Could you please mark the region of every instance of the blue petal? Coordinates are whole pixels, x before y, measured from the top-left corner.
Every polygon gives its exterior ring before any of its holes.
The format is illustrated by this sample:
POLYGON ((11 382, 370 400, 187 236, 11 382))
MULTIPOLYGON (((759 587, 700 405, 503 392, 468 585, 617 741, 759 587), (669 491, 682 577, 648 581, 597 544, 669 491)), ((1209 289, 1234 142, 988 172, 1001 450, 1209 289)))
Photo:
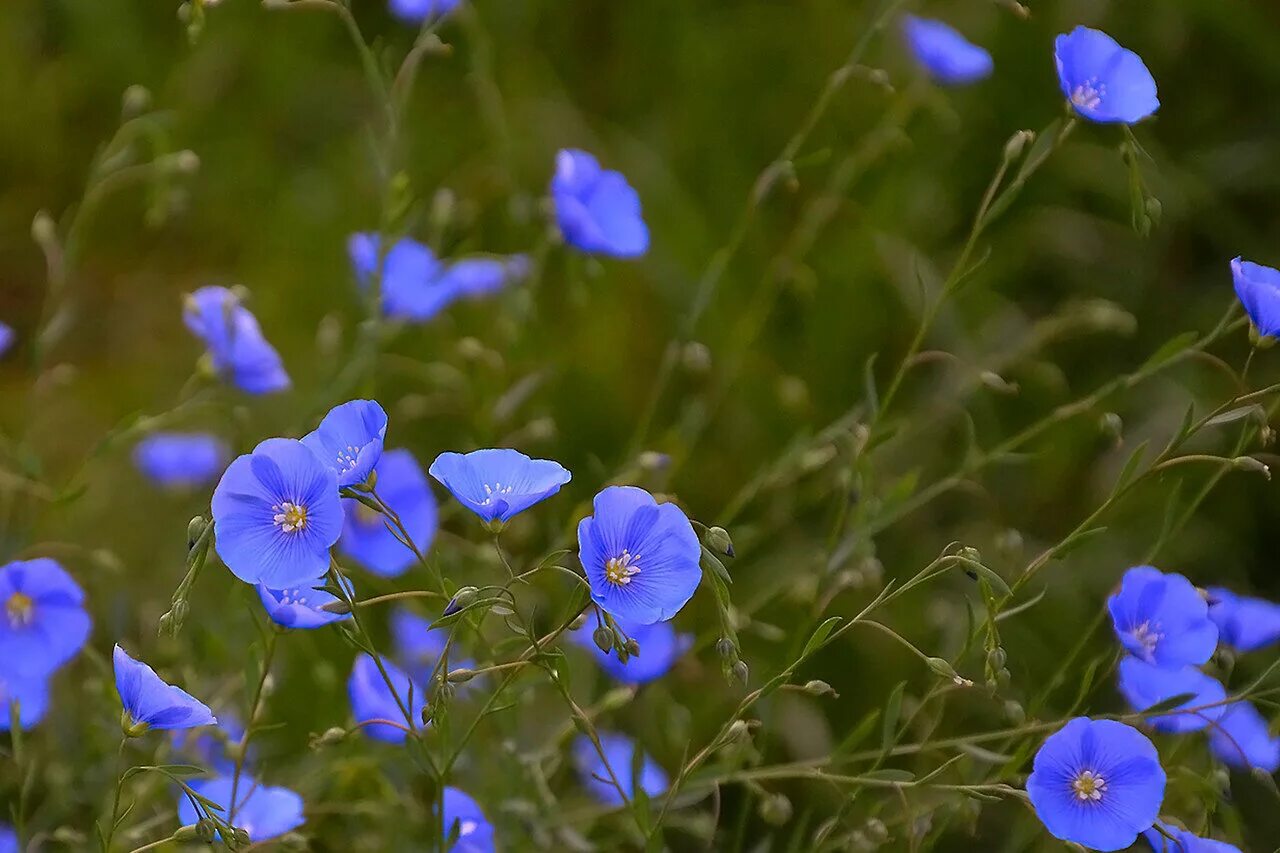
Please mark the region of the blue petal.
MULTIPOLYGON (((399 516, 411 541, 423 555, 429 552, 437 526, 437 505, 424 474, 410 451, 402 449, 384 452, 376 467, 378 496, 399 516)), ((369 571, 384 577, 400 576, 416 563, 417 557, 388 528, 384 517, 354 499, 345 499, 344 504, 345 522, 339 546, 343 553, 358 561, 369 571)))
POLYGON ((1217 644, 1218 629, 1208 617, 1208 604, 1195 587, 1183 575, 1163 573, 1150 566, 1140 566, 1126 571, 1119 591, 1107 600, 1117 637, 1130 653, 1150 663, 1169 668, 1180 668, 1188 664, 1202 665, 1212 656, 1217 644))
MULTIPOLYGON (((397 693, 392 693, 372 657, 363 653, 357 657, 348 681, 348 693, 353 715, 358 723, 373 720, 387 720, 402 726, 407 724, 396 697, 408 707, 411 714, 417 717, 425 703, 422 688, 410 682, 409 676, 385 658, 382 662, 397 693), (409 696, 412 691, 413 702, 410 708, 409 696)), ((403 743, 407 733, 397 726, 374 724, 363 726, 361 730, 369 737, 391 743, 403 743)))
MULTIPOLYGON (((241 775, 237 786, 233 775, 227 774, 212 779, 195 781, 191 786, 196 793, 220 805, 221 810, 215 810, 222 818, 247 831, 254 844, 275 838, 295 829, 304 823, 304 803, 300 796, 287 788, 265 786, 246 774, 241 775), (238 802, 231 808, 232 790, 238 802)), ((183 825, 195 824, 201 818, 188 796, 180 793, 178 801, 178 818, 183 825)))
POLYGON ((1156 823, 1176 839, 1172 841, 1153 828, 1143 833, 1143 837, 1155 853, 1241 853, 1240 849, 1230 844, 1210 839, 1201 838, 1185 830, 1160 822, 1156 823))
POLYGON ((317 429, 302 438, 301 442, 316 454, 323 464, 333 469, 337 475, 339 488, 366 482, 382 451, 388 422, 386 413, 375 400, 353 400, 335 407, 328 412, 317 429))
POLYGON ((461 0, 390 0, 390 9, 396 17, 408 23, 420 23, 430 18, 444 17, 460 5, 461 0))
POLYGON ((599 731, 600 750, 583 734, 574 741, 572 752, 575 764, 584 785, 595 798, 607 805, 617 806, 624 802, 619 790, 619 786, 629 799, 634 796, 637 784, 651 798, 661 796, 670 787, 666 772, 647 755, 642 756, 639 778, 634 777, 635 755, 640 747, 623 734, 599 731))
POLYGON ((211 481, 223 470, 227 456, 227 446, 216 436, 206 433, 159 432, 146 437, 135 446, 133 457, 136 467, 152 480, 163 487, 187 489, 202 485, 211 481))
POLYGON ((1280 740, 1271 735, 1267 722, 1252 703, 1246 702, 1233 703, 1211 729, 1209 737, 1211 750, 1222 761, 1228 765, 1240 769, 1260 768, 1272 774, 1280 768, 1280 740))
MULTIPOLYGON (((1178 709, 1199 708, 1221 702, 1226 699, 1226 692, 1221 683, 1191 666, 1175 669, 1161 668, 1132 657, 1127 657, 1119 665, 1119 683, 1121 691, 1132 708, 1140 712, 1180 695, 1193 694, 1191 699, 1179 705, 1178 709)), ((1221 717, 1227 706, 1218 705, 1188 714, 1167 714, 1149 718, 1150 725, 1159 732, 1183 733, 1202 729, 1221 717)))
POLYGON ((13 343, 15 338, 15 334, 12 328, 6 324, 0 321, 0 356, 3 356, 9 350, 13 343))
POLYGON ((216 370, 246 393, 262 394, 283 390, 291 385, 278 354, 265 339, 255 317, 241 305, 233 293, 223 287, 204 287, 189 296, 184 309, 184 321, 188 328, 204 342, 216 370))
POLYGON ((0 569, 0 608, 21 608, 25 615, 0 619, 0 660, 4 661, 8 674, 28 678, 48 675, 74 657, 85 644, 93 623, 83 606, 83 591, 59 564, 47 557, 32 560, 11 562, 0 569))
POLYGON ((351 614, 330 612, 321 608, 340 600, 335 596, 317 587, 323 584, 325 578, 318 578, 309 585, 287 590, 272 590, 261 584, 257 585, 260 599, 270 618, 282 627, 300 629, 313 629, 351 618, 351 614))
POLYGON ((495 850, 494 829, 475 800, 456 787, 446 787, 443 793, 443 834, 446 839, 456 830, 456 840, 449 853, 490 853, 495 850))
POLYGON ((217 721, 208 707, 180 688, 166 683, 147 664, 134 660, 117 644, 112 651, 116 686, 124 708, 135 723, 145 723, 155 729, 177 729, 208 725, 216 725, 217 721))
POLYGON ((909 15, 904 17, 904 31, 910 49, 915 59, 935 81, 947 85, 964 85, 984 79, 992 73, 993 63, 991 56, 986 50, 970 42, 956 30, 943 22, 909 15))
POLYGON ((570 481, 572 475, 558 463, 550 460, 531 459, 522 453, 509 449, 483 449, 464 454, 449 452, 440 454, 429 469, 430 474, 450 491, 458 501, 487 522, 497 520, 504 523, 531 506, 557 493, 562 485, 570 481))
POLYGON ((1209 597, 1209 617, 1218 626, 1221 642, 1240 652, 1254 651, 1280 641, 1280 605, 1262 599, 1235 595, 1229 590, 1218 587, 1212 587, 1207 590, 1209 597))
POLYGON ((0 824, 0 853, 21 853, 19 846, 19 841, 16 832, 10 827, 0 824))
POLYGON ((349 259, 355 276, 362 285, 367 284, 369 278, 373 276, 377 268, 380 245, 380 240, 377 234, 366 232, 352 234, 348 239, 347 246, 349 259))
POLYGON ((493 294, 524 277, 528 271, 528 261, 522 255, 504 259, 494 258, 467 258, 455 261, 446 270, 440 281, 441 286, 451 289, 457 296, 467 298, 479 298, 493 294))
POLYGON ((597 662, 610 676, 624 683, 642 684, 664 676, 693 644, 693 635, 677 633, 671 622, 661 622, 650 625, 633 624, 617 620, 624 633, 639 644, 640 655, 631 657, 624 663, 611 651, 603 651, 594 643, 593 626, 589 624, 570 634, 570 639, 578 645, 590 651, 597 662))
POLYGON ((0 674, 0 732, 11 731, 11 704, 17 702, 19 709, 19 724, 24 731, 38 724, 46 714, 49 702, 49 685, 47 677, 41 676, 30 677, 7 674, 0 674))
POLYGON ((1264 336, 1280 336, 1280 270, 1243 260, 1238 257, 1231 262, 1235 291, 1255 327, 1264 336))
POLYGON ((615 171, 601 169, 597 160, 591 155, 580 150, 566 149, 558 153, 551 191, 555 205, 558 224, 566 243, 583 251, 625 258, 639 257, 647 251, 649 240, 648 230, 643 220, 638 195, 621 174, 615 171))

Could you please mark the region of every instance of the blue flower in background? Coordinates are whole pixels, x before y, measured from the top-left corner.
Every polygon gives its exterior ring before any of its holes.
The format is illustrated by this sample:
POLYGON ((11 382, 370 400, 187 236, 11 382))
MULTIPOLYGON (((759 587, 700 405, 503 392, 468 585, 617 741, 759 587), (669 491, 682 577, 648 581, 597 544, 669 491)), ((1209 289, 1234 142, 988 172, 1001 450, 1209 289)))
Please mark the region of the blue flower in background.
POLYGON ((397 18, 409 23, 420 23, 426 20, 446 16, 461 4, 461 0, 390 0, 390 9, 397 18))
POLYGON ((1218 639, 1218 628, 1208 617, 1208 604, 1195 587, 1182 575, 1163 573, 1149 565, 1128 569, 1123 578, 1120 590, 1107 600, 1116 634, 1127 651, 1142 660, 1165 668, 1179 668, 1188 664, 1202 665, 1213 655, 1218 639))
POLYGON ((397 726, 407 726, 396 696, 417 720, 425 703, 425 693, 418 684, 412 684, 408 675, 385 658, 382 663, 397 692, 393 695, 372 657, 362 652, 356 659, 348 683, 348 693, 353 715, 357 722, 362 723, 373 720, 386 720, 398 725, 371 724, 360 729, 369 737, 391 743, 403 743, 407 733, 397 726))
MULTIPOLYGON (((1178 709, 1199 708, 1226 700, 1226 691, 1221 683, 1192 666, 1175 669, 1161 668, 1132 657, 1127 657, 1119 664, 1119 688, 1131 707, 1140 712, 1182 694, 1193 694, 1191 699, 1179 705, 1178 709)), ((1202 729, 1221 717, 1226 708, 1225 704, 1191 713, 1163 715, 1147 718, 1154 730, 1171 733, 1183 733, 1202 729)))
POLYGON ((49 700, 49 688, 48 679, 43 676, 23 676, 11 675, 0 672, 0 732, 11 731, 11 704, 17 701, 19 708, 19 724, 23 730, 30 729, 41 721, 47 711, 49 700))
POLYGON ((1274 774, 1280 767, 1280 739, 1271 735, 1267 722, 1249 701, 1233 703, 1209 731, 1209 741, 1212 752, 1227 765, 1240 769, 1258 768, 1274 774))
POLYGON ((223 475, 212 497, 216 552, 231 571, 244 582, 282 589, 308 584, 328 571, 330 559, 329 550, 341 534, 342 512, 335 472, 298 440, 275 438, 261 442, 253 451, 234 460, 223 475))
POLYGON ((47 557, 32 560, 11 562, 0 569, 0 603, 5 608, 0 623, 0 669, 8 675, 37 678, 51 673, 78 653, 88 638, 92 622, 84 607, 84 596, 80 587, 58 563, 47 557))
POLYGON ((0 321, 0 356, 3 356, 9 350, 13 343, 15 338, 15 332, 11 327, 0 321))
POLYGON ((1248 261, 1238 257, 1231 261, 1234 288, 1251 321, 1262 336, 1280 336, 1280 270, 1248 261))
POLYGON ((301 442, 318 456, 323 463, 335 471, 339 488, 365 483, 382 453, 388 421, 385 411, 375 400, 353 400, 331 409, 315 430, 302 438, 301 442))
MULTIPOLYGON (((445 647, 447 639, 445 630, 432 628, 432 621, 405 608, 399 608, 391 614, 390 627, 397 658, 401 661, 416 684, 427 685, 445 647)), ((475 661, 460 656, 456 641, 450 650, 449 669, 475 669, 475 661)), ((457 685, 463 693, 477 682, 472 681, 457 685)))
POLYGON ((915 59, 935 82, 947 85, 962 85, 976 82, 990 76, 993 70, 993 60, 988 51, 970 42, 954 28, 940 21, 908 15, 904 19, 903 27, 909 48, 915 59))
POLYGON ((1263 599, 1235 595, 1229 590, 1219 587, 1208 587, 1209 618, 1218 626, 1220 642, 1240 652, 1249 652, 1271 645, 1280 639, 1280 605, 1263 599))
POLYGON ((593 500, 593 516, 582 519, 578 526, 579 556, 591 589, 592 600, 616 618, 635 624, 651 624, 671 619, 692 596, 701 578, 701 546, 688 518, 675 504, 658 504, 649 493, 636 487, 615 486, 604 489, 593 500))
POLYGON ((258 584, 258 592, 262 603, 272 621, 285 628, 302 629, 314 629, 342 620, 351 619, 350 613, 337 613, 322 609, 327 605, 340 601, 338 597, 318 587, 324 584, 324 578, 318 578, 307 584, 284 590, 273 590, 262 584, 258 584))
MULTIPOLYGON (((220 772, 234 771, 234 762, 228 754, 228 747, 239 743, 245 732, 244 726, 236 713, 223 707, 218 709, 216 726, 170 731, 174 748, 184 755, 189 755, 220 772)), ((246 760, 252 760, 255 751, 251 744, 246 760)))
POLYGON ((1054 837, 1100 851, 1124 850, 1155 822, 1164 796, 1166 778, 1153 743, 1137 730, 1120 722, 1079 717, 1068 722, 1062 729, 1048 737, 1035 756, 1033 772, 1026 781, 1026 789, 1038 817, 1054 837))
POLYGON ((456 842, 449 848, 450 853, 491 853, 495 850, 494 829, 475 800, 456 787, 446 787, 443 793, 443 829, 445 838, 454 837, 456 842))
POLYGON ((446 270, 443 277, 443 284, 452 289, 457 298, 476 299, 498 293, 508 285, 522 280, 528 276, 530 269, 529 259, 523 255, 513 255, 505 258, 485 257, 464 258, 453 262, 446 270))
POLYGON ((19 842, 16 832, 10 827, 0 823, 0 853, 20 853, 19 842))
POLYGON ((584 252, 624 258, 638 258, 647 251, 649 243, 648 229, 642 217, 639 196, 620 172, 602 169, 595 157, 581 150, 565 149, 557 153, 556 172, 550 185, 558 226, 566 243, 584 252))
POLYGON ((204 342, 215 370, 247 394, 263 394, 286 390, 290 385, 290 380, 276 351, 265 338, 256 319, 226 287, 207 286, 199 289, 188 297, 184 309, 184 321, 187 327, 204 342))
POLYGON ((188 489, 203 485, 214 480, 223 469, 228 455, 226 445, 216 436, 206 433, 159 432, 146 437, 135 446, 133 457, 136 467, 149 478, 163 488, 188 489))
POLYGON ((606 805, 619 806, 625 802, 618 786, 629 800, 634 797, 637 783, 642 791, 651 798, 665 793, 669 785, 668 777, 664 770, 647 755, 642 756, 639 775, 635 779, 635 753, 641 748, 625 735, 602 731, 597 733, 608 766, 586 734, 575 739, 572 749, 573 758, 583 784, 596 799, 606 805))
POLYGON ((571 639, 580 646, 591 651, 597 662, 610 676, 625 683, 640 684, 664 676, 679 658, 693 645, 693 635, 678 633, 670 622, 660 622, 647 625, 627 622, 619 619, 618 624, 627 635, 639 644, 641 653, 622 663, 615 653, 602 651, 594 642, 592 623, 570 634, 571 639))
MULTIPOLYGON (((395 449, 384 453, 375 468, 377 479, 377 494, 399 517, 414 545, 424 554, 429 550, 437 527, 437 506, 426 477, 411 452, 404 449, 395 449)), ((418 559, 390 530, 383 515, 355 499, 344 499, 345 522, 339 545, 340 550, 360 563, 372 573, 385 577, 395 577, 405 573, 418 559)))
MULTIPOLYGON (((222 806, 221 817, 236 827, 244 829, 254 844, 272 839, 294 830, 305 822, 303 800, 298 794, 287 788, 265 786, 246 774, 241 775, 237 786, 233 775, 229 773, 211 779, 195 781, 190 785, 196 793, 222 806), (231 808, 233 789, 238 802, 231 808)), ((182 825, 193 825, 202 818, 188 796, 180 794, 178 804, 178 816, 182 825)))
POLYGON ((1240 849, 1228 843, 1199 837, 1189 832, 1162 822, 1156 823, 1177 840, 1170 840, 1154 828, 1147 830, 1142 836, 1155 853, 1241 853, 1240 849))
POLYGON ((207 706, 180 688, 165 682, 147 665, 131 657, 117 644, 113 651, 115 682, 123 706, 133 725, 152 729, 171 730, 218 724, 217 720, 207 706))
POLYGON ((439 455, 428 470, 430 474, 450 491, 457 500, 491 526, 504 524, 516 515, 559 491, 560 487, 570 481, 571 475, 563 466, 551 460, 533 459, 518 451, 510 449, 483 449, 464 454, 446 452, 439 455))
POLYGON ((1085 118, 1095 122, 1133 124, 1154 113, 1159 106, 1155 81, 1140 57, 1133 52, 1125 49, 1109 36, 1097 30, 1079 26, 1069 34, 1059 35, 1055 41, 1055 58, 1062 91, 1075 111, 1085 118))

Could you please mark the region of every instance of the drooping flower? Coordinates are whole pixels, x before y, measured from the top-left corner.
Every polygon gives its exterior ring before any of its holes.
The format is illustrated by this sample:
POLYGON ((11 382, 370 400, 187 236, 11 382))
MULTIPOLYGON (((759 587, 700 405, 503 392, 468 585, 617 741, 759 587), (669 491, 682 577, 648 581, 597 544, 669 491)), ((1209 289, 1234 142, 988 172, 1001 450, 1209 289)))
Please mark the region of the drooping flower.
POLYGON ((1218 629, 1209 618, 1207 602, 1183 575, 1163 573, 1149 565, 1128 569, 1123 578, 1120 590, 1107 600, 1116 635, 1129 653, 1149 663, 1166 668, 1179 668, 1188 664, 1201 665, 1213 655, 1218 639, 1218 629))
POLYGON ((0 732, 10 731, 12 720, 11 708, 14 702, 18 703, 19 715, 19 725, 24 730, 30 729, 43 719, 49 705, 49 686, 47 676, 21 676, 6 674, 0 671, 0 732))
POLYGON ((462 0, 390 0, 390 9, 396 17, 408 23, 421 23, 427 20, 442 17, 448 14, 461 4, 462 0))
POLYGON ((1157 826, 1161 826, 1168 835, 1173 836, 1172 841, 1153 827, 1142 834, 1154 853, 1241 853, 1240 849, 1228 843, 1199 837, 1187 831, 1162 822, 1157 822, 1157 826))
MULTIPOLYGON (((231 772, 214 778, 196 781, 190 785, 197 794, 223 806, 218 816, 235 826, 246 831, 254 844, 282 836, 305 823, 303 799, 289 788, 265 786, 247 774, 242 774, 237 785, 231 772), (234 788, 237 804, 230 807, 234 788)), ((189 797, 179 794, 178 815, 182 825, 192 825, 202 819, 189 797)))
MULTIPOLYGON (((421 553, 427 553, 433 541, 437 525, 437 504, 426 478, 412 453, 405 449, 394 449, 384 453, 375 468, 378 497, 398 515, 411 540, 421 553)), ((344 500, 345 521, 339 545, 340 550, 360 563, 372 573, 385 577, 394 577, 404 574, 418 558, 388 527, 384 516, 357 500, 349 498, 344 500)))
POLYGON ((362 726, 361 731, 369 737, 391 743, 402 743, 407 737, 402 727, 407 727, 401 703, 417 721, 425 704, 425 693, 419 685, 412 683, 408 675, 385 658, 382 663, 395 689, 394 695, 378 668, 377 663, 369 654, 362 653, 357 657, 348 681, 348 693, 354 717, 359 724, 374 720, 386 720, 396 725, 389 725, 376 723, 362 726))
POLYGON ((215 371, 247 394, 263 394, 286 390, 291 383, 277 352, 265 338, 255 316, 242 306, 234 294, 225 287, 208 286, 199 289, 188 297, 184 309, 184 321, 189 330, 200 338, 205 345, 215 371))
POLYGON ((1219 642, 1241 652, 1254 651, 1270 645, 1280 640, 1280 605, 1263 599, 1236 595, 1229 590, 1219 587, 1208 587, 1209 618, 1219 627, 1219 642))
MULTIPOLYGON (((431 621, 406 608, 397 608, 391 615, 390 628, 397 659, 403 664, 415 684, 428 685, 446 645, 447 639, 446 630, 433 628, 431 621)), ((463 656, 456 642, 450 649, 448 665, 449 671, 461 668, 474 669, 476 665, 474 661, 463 656)), ((472 685, 474 681, 457 685, 463 692, 472 685)))
POLYGON ((1191 713, 1171 713, 1147 718, 1150 725, 1159 732, 1183 733, 1202 729, 1221 717, 1227 706, 1217 704, 1226 699, 1226 691, 1221 683, 1191 665, 1176 669, 1161 668, 1133 657, 1127 657, 1119 664, 1119 684, 1121 692, 1134 710, 1140 712, 1180 695, 1191 694, 1191 698, 1177 706, 1177 710, 1192 708, 1202 709, 1191 713))
POLYGON ((592 516, 582 519, 578 526, 579 556, 591 589, 592 600, 616 618, 635 624, 651 624, 671 619, 692 596, 701 578, 701 545, 688 519, 680 508, 670 503, 658 504, 650 493, 636 487, 615 486, 604 489, 594 499, 592 516))
POLYGON ((908 15, 904 17, 903 28, 909 48, 914 58, 933 80, 943 85, 964 85, 984 79, 992 74, 993 64, 990 52, 970 42, 953 27, 940 21, 908 15))
POLYGON ((2 356, 9 350, 13 343, 15 338, 15 332, 10 326, 0 321, 0 356, 2 356))
POLYGON ((612 677, 625 683, 640 684, 662 677, 693 644, 693 635, 678 633, 670 622, 660 622, 648 625, 631 623, 624 620, 616 620, 627 636, 639 643, 640 655, 632 656, 625 662, 621 661, 614 651, 604 652, 595 644, 593 636, 593 622, 571 633, 571 639, 580 646, 591 651, 598 664, 612 677))
POLYGON ((180 688, 165 682, 147 665, 131 657, 117 644, 112 652, 116 687, 124 708, 133 724, 141 730, 150 729, 172 730, 217 724, 217 720, 207 706, 180 688))
POLYGON ((5 611, 0 621, 0 665, 7 674, 25 677, 41 677, 53 672, 77 654, 87 640, 91 627, 91 619, 84 607, 84 596, 80 587, 58 563, 48 557, 12 562, 0 568, 0 601, 5 611))
POLYGON ((443 831, 445 839, 453 838, 454 842, 449 848, 450 853, 491 853, 495 850, 494 829, 477 802, 463 791, 454 787, 446 787, 443 793, 443 831))
POLYGON ((1038 817, 1054 837, 1100 851, 1124 850, 1155 823, 1164 795, 1166 778, 1153 743, 1137 730, 1120 722, 1079 717, 1068 722, 1062 729, 1048 737, 1035 756, 1033 770, 1025 786, 1038 817))
POLYGON ((551 460, 533 459, 518 451, 510 449, 483 449, 464 454, 449 452, 441 453, 430 466, 429 473, 450 491, 457 500, 490 525, 500 525, 537 503, 557 493, 562 486, 570 481, 571 475, 563 466, 551 460))
POLYGON ((317 429, 302 438, 301 442, 316 454, 324 464, 333 469, 337 475, 339 488, 365 483, 382 453, 388 420, 384 409, 374 400, 354 400, 333 408, 323 419, 317 429))
POLYGON ((173 489, 189 489, 201 486, 215 479, 224 467, 228 454, 226 445, 217 437, 208 433, 159 432, 147 436, 134 447, 133 460, 139 470, 158 485, 173 489))
POLYGON ((641 748, 627 736, 617 733, 599 731, 598 735, 604 758, 586 735, 580 735, 574 742, 572 751, 574 762, 583 783, 594 798, 606 805, 617 806, 624 804, 624 793, 627 800, 634 797, 637 786, 649 797, 657 797, 665 793, 669 785, 668 775, 648 754, 641 757, 638 778, 635 772, 635 754, 641 748))
POLYGON ((1280 336, 1280 270, 1238 258, 1231 260, 1231 267, 1235 291, 1252 323, 1263 336, 1280 336))
POLYGON ((1137 54, 1122 47, 1111 37, 1097 30, 1080 26, 1068 34, 1059 35, 1055 41, 1055 58, 1062 91, 1075 111, 1084 118, 1095 122, 1133 124, 1154 113, 1159 107, 1155 82, 1149 70, 1137 54))
POLYGON ((1240 769, 1258 768, 1274 774, 1280 767, 1280 739, 1271 735, 1267 722, 1251 702, 1234 702, 1209 731, 1210 748, 1215 755, 1227 765, 1240 769))
POLYGON ((341 534, 342 512, 335 472, 298 440, 275 438, 262 441, 253 451, 234 460, 223 475, 212 497, 216 551, 231 572, 246 583, 262 583, 272 589, 284 589, 307 584, 328 571, 330 559, 329 550, 341 534))
POLYGON ((639 196, 622 174, 616 171, 603 169, 593 155, 577 149, 564 149, 556 155, 556 172, 550 185, 558 226, 567 244, 584 252, 623 258, 636 258, 646 253, 649 243, 649 231, 642 217, 639 196))
POLYGON ((272 621, 285 628, 302 629, 314 629, 342 620, 351 619, 350 613, 333 612, 323 608, 342 600, 322 588, 325 578, 318 578, 307 584, 283 590, 273 590, 262 584, 258 584, 258 592, 263 605, 272 621))

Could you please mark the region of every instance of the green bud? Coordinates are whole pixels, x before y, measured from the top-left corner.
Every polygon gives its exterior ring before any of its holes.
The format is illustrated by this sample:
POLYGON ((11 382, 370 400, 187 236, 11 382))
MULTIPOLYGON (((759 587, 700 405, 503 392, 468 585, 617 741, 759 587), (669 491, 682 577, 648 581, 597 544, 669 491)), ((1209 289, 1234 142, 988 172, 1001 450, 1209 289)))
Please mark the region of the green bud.
POLYGON ((749 724, 743 720, 735 720, 726 733, 724 740, 726 744, 745 741, 750 739, 751 735, 751 730, 749 724))
POLYGON ((759 806, 759 813, 762 820, 772 826, 782 826, 790 820, 793 811, 791 801, 784 794, 771 794, 761 800, 759 806))
POLYGON ((935 673, 944 678, 951 680, 956 686, 969 687, 973 685, 973 682, 958 675, 950 663, 940 657, 929 657, 926 661, 929 668, 935 673))
POLYGON ((735 660, 738 654, 737 649, 732 640, 726 637, 721 637, 716 644, 716 649, 721 658, 727 660, 735 660))
POLYGON ((829 683, 821 680, 811 680, 802 687, 803 692, 813 696, 830 696, 833 698, 839 698, 839 694, 835 692, 829 683))
POLYGON ((1099 419, 1099 430, 1104 436, 1117 441, 1121 439, 1123 431, 1123 422, 1119 415, 1113 412, 1105 412, 1099 419))
POLYGON ((464 609, 474 601, 479 591, 475 586, 464 586, 457 591, 443 612, 443 616, 449 616, 464 609))
POLYGON ((249 832, 242 828, 236 827, 233 832, 236 844, 242 847, 249 846, 252 842, 249 832))
POLYGON ((600 624, 593 633, 593 640, 599 649, 603 652, 608 653, 613 649, 615 638, 614 632, 606 626, 600 624))
POLYGON ((1021 725, 1026 719, 1026 715, 1025 710, 1021 704, 1012 700, 1010 700, 1004 703, 1004 712, 1007 719, 1014 725, 1021 725))
POLYGON ((172 836, 173 840, 181 842, 199 840, 199 831, 197 823, 180 827, 172 836))
POLYGON ((1020 130, 1012 135, 1006 143, 1004 150, 1004 158, 1006 162, 1012 162, 1018 159, 1022 154, 1026 146, 1035 140, 1035 133, 1029 130, 1020 130))
POLYGON ((736 684, 746 685, 749 675, 749 669, 747 664, 743 660, 738 660, 731 669, 732 677, 736 684))
POLYGON ((202 516, 196 516, 189 521, 187 529, 187 534, 188 548, 193 547, 204 533, 210 522, 202 516))
POLYGON ((33 240, 42 247, 56 245, 57 241, 57 227, 55 222, 48 212, 41 210, 35 216, 32 223, 31 232, 33 240))
POLYGON ((447 677, 448 682, 454 684, 459 684, 468 682, 474 678, 476 674, 474 670, 467 668, 457 668, 448 672, 447 677))
POLYGON ((325 612, 337 614, 348 614, 352 612, 352 608, 349 603, 340 599, 322 605, 320 609, 325 612))
POLYGON ((1145 212, 1153 227, 1158 227, 1162 219, 1163 209, 1162 204, 1158 199, 1153 196, 1148 196, 1145 201, 1145 212))
POLYGON ((640 644, 633 638, 628 638, 624 646, 627 653, 632 657, 640 657, 640 644))
POLYGON ((730 537, 728 533, 724 528, 716 526, 708 529, 705 535, 705 541, 708 547, 718 553, 731 557, 735 556, 733 545, 730 537))
POLYGON ((345 739, 347 735, 347 731, 340 727, 331 727, 318 736, 312 738, 311 743, 312 748, 316 749, 336 745, 345 739))
POLYGON ((987 657, 987 663, 992 669, 997 670, 1004 668, 1007 658, 1007 656, 1003 648, 997 646, 989 651, 987 657))
POLYGON ((123 710, 121 716, 120 723, 123 734, 129 738, 135 738, 140 737, 146 733, 150 728, 149 724, 145 722, 134 722, 130 716, 127 710, 123 710))
POLYGON ((1265 464, 1253 457, 1249 456, 1238 456, 1232 460, 1233 467, 1237 470, 1260 473, 1269 481, 1271 477, 1269 467, 1265 464))
POLYGON ((217 829, 211 820, 206 818, 199 821, 196 825, 196 833, 199 840, 205 843, 212 843, 217 836, 217 829))

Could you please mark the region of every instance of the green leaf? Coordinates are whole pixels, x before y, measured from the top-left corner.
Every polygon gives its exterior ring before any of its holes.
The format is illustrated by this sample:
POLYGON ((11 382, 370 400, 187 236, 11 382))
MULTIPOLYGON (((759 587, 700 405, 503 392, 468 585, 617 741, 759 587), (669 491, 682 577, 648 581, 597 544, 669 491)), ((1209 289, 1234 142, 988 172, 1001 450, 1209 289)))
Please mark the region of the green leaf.
POLYGON ((1103 526, 1080 531, 1070 536, 1055 548, 1053 553, 1054 559, 1059 559, 1083 545, 1089 540, 1105 532, 1107 528, 1103 526))
POLYGON ((849 733, 832 753, 837 755, 849 752, 864 742, 871 733, 881 713, 879 709, 871 709, 849 733))
POLYGON ((868 417, 872 420, 876 419, 879 407, 878 395, 874 372, 874 366, 877 359, 878 353, 872 353, 865 363, 863 372, 864 376, 864 383, 868 409, 868 417))
POLYGON ((1143 713, 1147 715, 1158 715, 1175 709, 1195 699, 1197 695, 1195 692, 1179 694, 1156 703, 1148 708, 1144 709, 1143 713))
POLYGON ((1128 485, 1142 461, 1149 443, 1143 440, 1131 454, 1122 469, 1113 488, 1113 494, 1128 485))
POLYGON ((1002 577, 989 567, 979 562, 964 559, 961 564, 967 569, 974 572, 988 583, 998 593, 1003 596, 1011 595, 1011 589, 1002 577))
POLYGON ((891 692, 885 706, 882 718, 882 735, 881 746, 882 754, 887 754, 897 740, 897 727, 899 720, 903 695, 907 682, 903 681, 897 684, 891 692))
POLYGON ((909 783, 914 782, 916 778, 914 773, 906 770, 889 768, 874 771, 861 775, 861 778, 872 780, 896 782, 897 783, 909 783))
POLYGON ((1227 411, 1208 420, 1204 426, 1209 427, 1229 424, 1248 417, 1254 417, 1262 423, 1266 422, 1267 416, 1263 407, 1257 404, 1251 404, 1227 411))
POLYGON ((1198 333, 1193 330, 1176 335, 1155 351, 1139 369, 1136 373, 1140 374, 1152 371, 1172 360, 1190 347, 1198 338, 1198 333))
POLYGON ((806 644, 800 658, 806 658, 820 647, 834 629, 841 622, 841 617, 834 616, 825 620, 816 628, 806 644))

